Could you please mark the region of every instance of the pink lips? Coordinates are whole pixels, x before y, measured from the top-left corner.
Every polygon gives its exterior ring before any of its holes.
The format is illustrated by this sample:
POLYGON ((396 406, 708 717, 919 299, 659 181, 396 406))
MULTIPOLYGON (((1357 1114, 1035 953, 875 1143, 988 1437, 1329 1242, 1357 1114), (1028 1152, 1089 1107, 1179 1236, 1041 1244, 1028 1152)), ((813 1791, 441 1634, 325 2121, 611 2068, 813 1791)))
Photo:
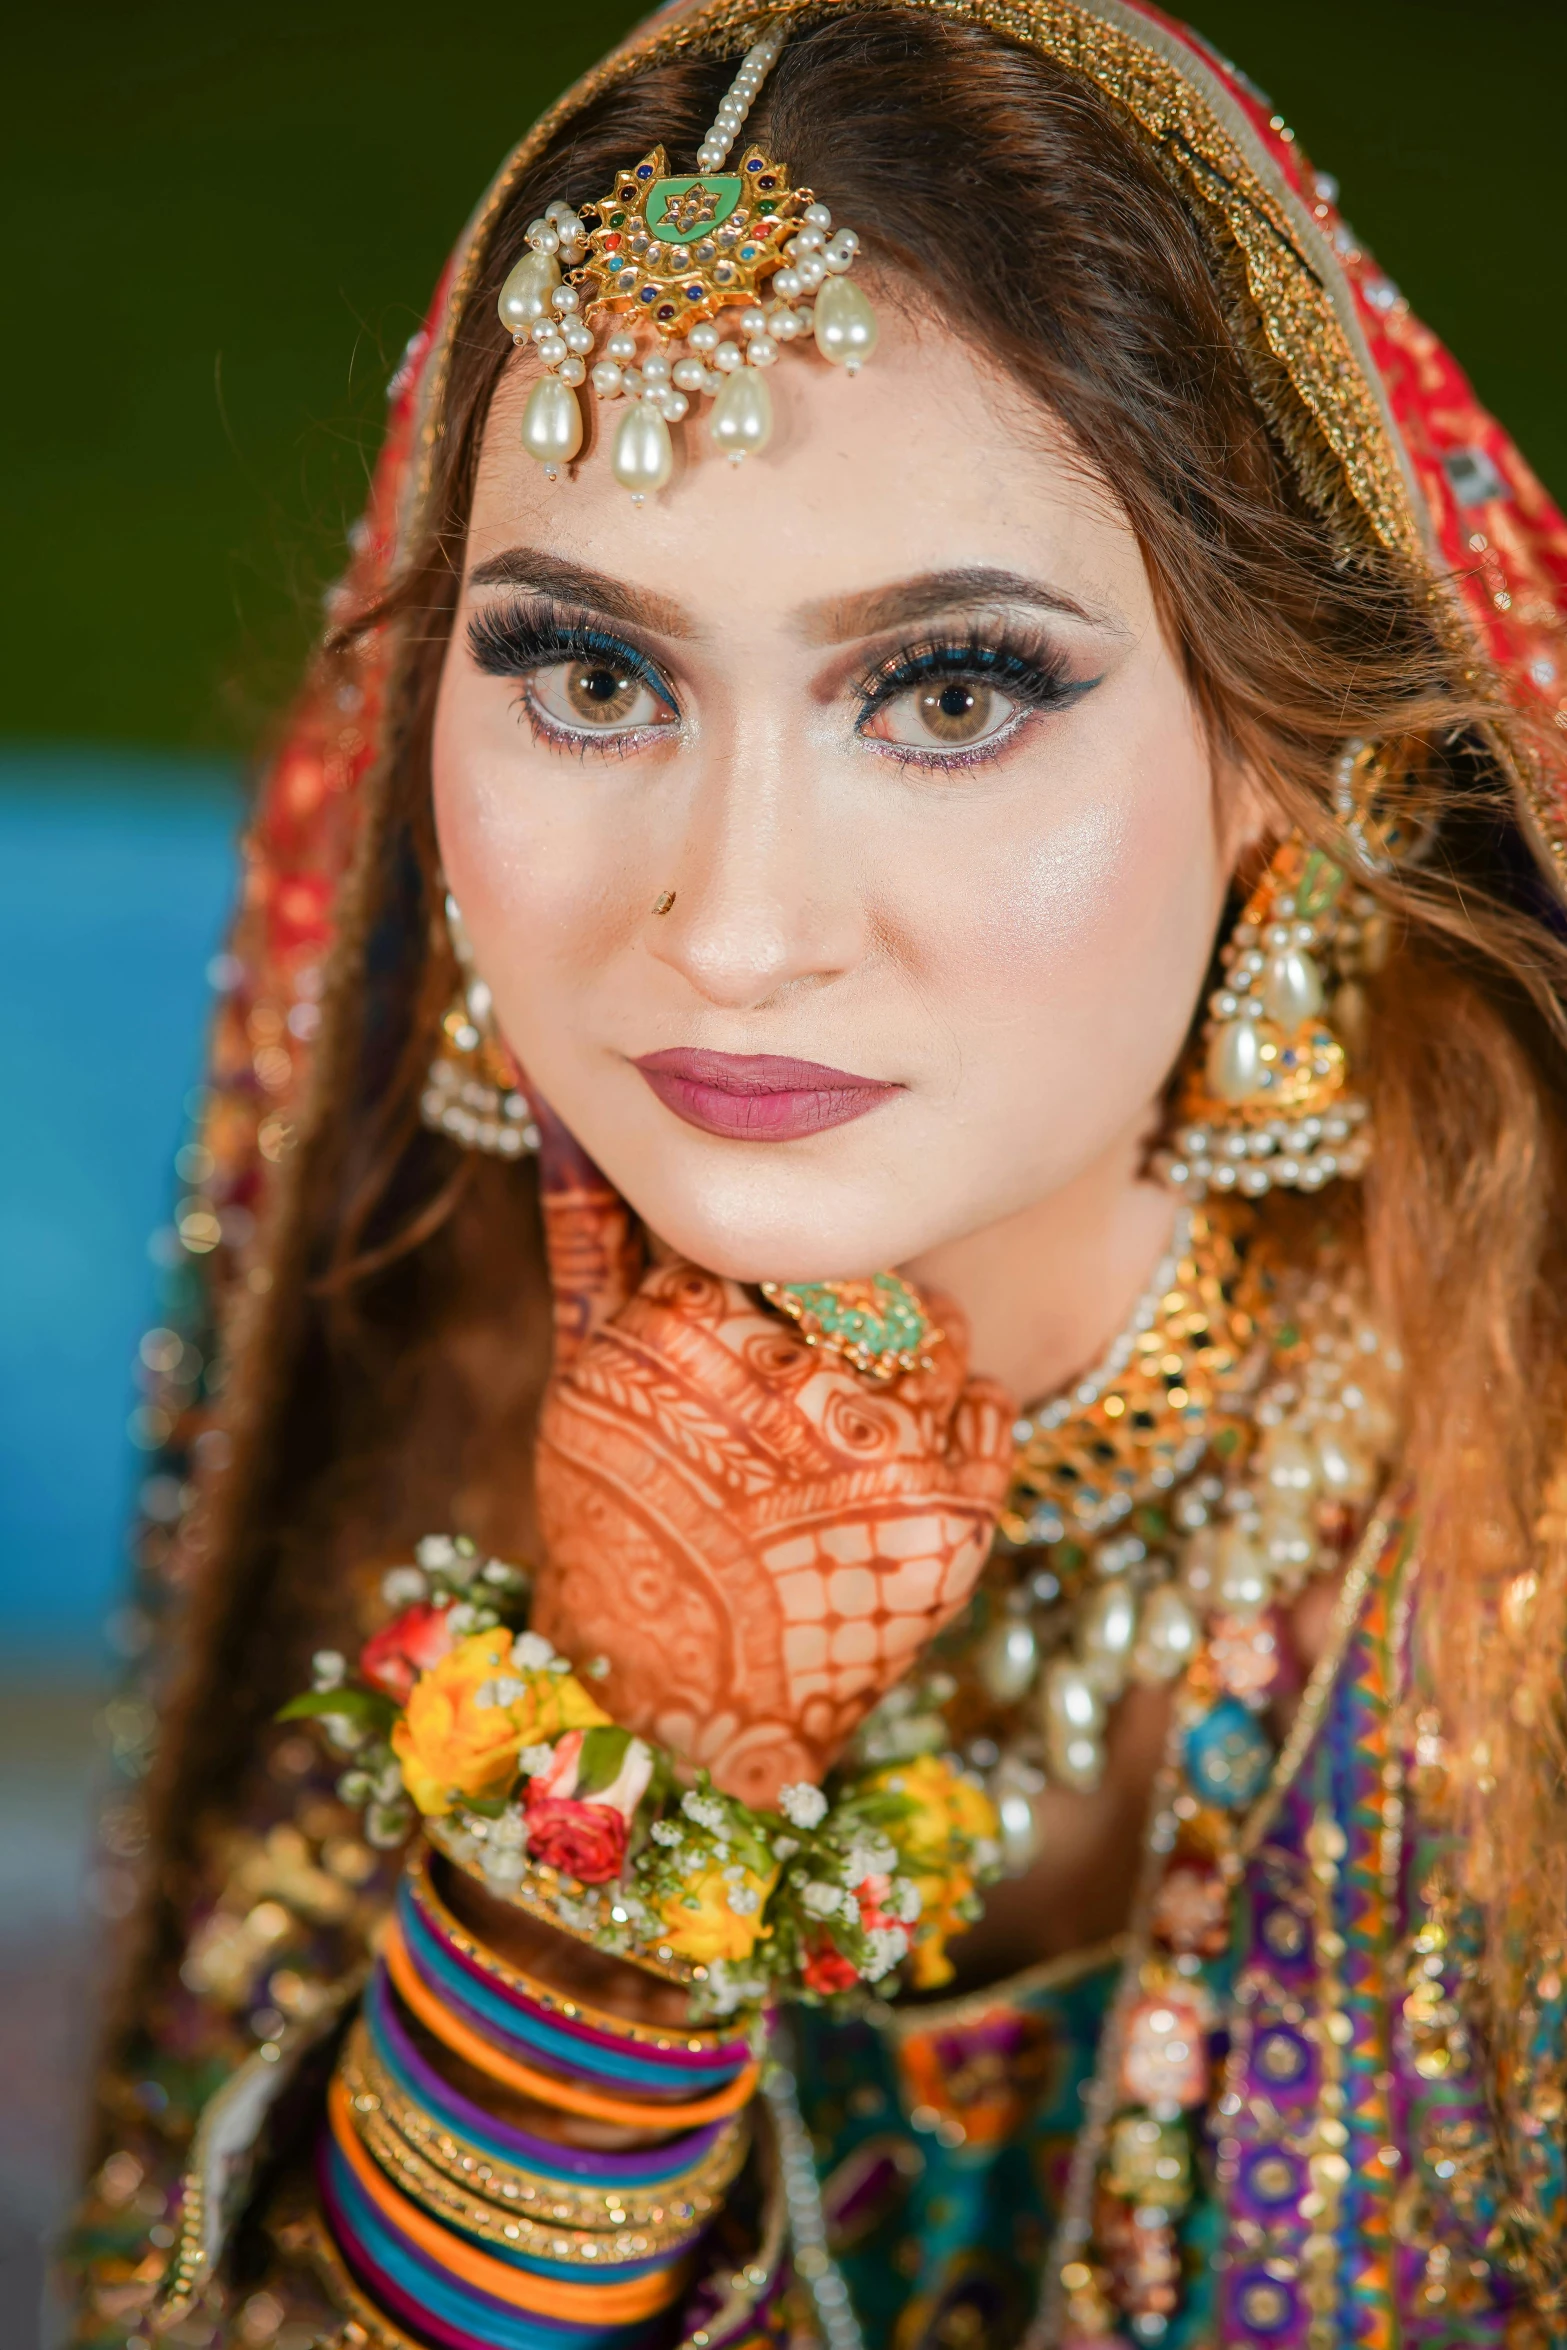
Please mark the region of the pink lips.
POLYGON ((759 1141, 784 1141, 816 1133, 857 1119, 903 1088, 898 1085, 867 1079, 821 1064, 772 1055, 738 1055, 676 1047, 641 1057, 634 1062, 658 1098, 686 1123, 718 1136, 759 1141))

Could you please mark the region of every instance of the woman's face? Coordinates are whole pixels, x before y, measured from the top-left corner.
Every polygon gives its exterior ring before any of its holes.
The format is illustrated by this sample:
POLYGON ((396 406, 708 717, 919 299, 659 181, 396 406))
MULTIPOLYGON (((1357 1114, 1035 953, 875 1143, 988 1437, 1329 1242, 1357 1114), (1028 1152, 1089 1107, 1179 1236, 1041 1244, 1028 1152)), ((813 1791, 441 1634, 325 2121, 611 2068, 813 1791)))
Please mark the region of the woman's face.
POLYGON ((1137 541, 1105 490, 1072 459, 1048 417, 957 340, 884 304, 881 350, 856 380, 805 353, 787 353, 772 379, 779 426, 768 452, 735 468, 711 451, 695 418, 677 431, 680 470, 664 494, 634 507, 611 474, 603 431, 569 476, 549 483, 518 438, 535 362, 520 353, 494 401, 483 444, 460 611, 444 669, 433 748, 440 853, 500 1022, 528 1077, 657 1234, 700 1264, 745 1280, 849 1277, 914 1259, 1039 1203, 1102 1166, 1129 1172, 1201 989, 1233 853, 1201 723, 1157 613, 1137 541))

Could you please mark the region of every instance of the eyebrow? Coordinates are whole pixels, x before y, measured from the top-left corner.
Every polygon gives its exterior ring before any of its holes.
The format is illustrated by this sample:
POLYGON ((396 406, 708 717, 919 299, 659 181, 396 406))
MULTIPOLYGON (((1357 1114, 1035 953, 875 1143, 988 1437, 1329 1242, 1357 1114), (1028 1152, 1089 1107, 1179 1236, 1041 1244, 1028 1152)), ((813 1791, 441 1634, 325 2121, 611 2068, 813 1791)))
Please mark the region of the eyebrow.
POLYGON ((469 576, 469 588, 509 586, 528 590, 667 637, 694 637, 700 633, 696 619, 680 604, 652 590, 631 586, 624 580, 587 567, 570 564, 539 549, 516 546, 476 566, 469 576))
MULTIPOLYGON (((1122 617, 1026 575, 992 567, 966 567, 937 571, 854 594, 816 599, 797 609, 793 628, 807 644, 822 646, 845 643, 927 621, 949 612, 1003 606, 1050 612, 1120 635, 1128 632, 1122 617)), ((693 614, 673 599, 592 568, 569 563, 540 549, 518 546, 486 559, 469 574, 469 588, 516 587, 672 638, 695 638, 703 632, 693 614)))
POLYGON ((794 623, 807 642, 822 645, 842 643, 929 620, 945 613, 986 607, 1009 606, 1049 612, 1123 635, 1127 624, 1113 611, 1090 605, 1045 582, 1002 569, 971 567, 933 572, 853 595, 825 598, 801 607, 794 623))

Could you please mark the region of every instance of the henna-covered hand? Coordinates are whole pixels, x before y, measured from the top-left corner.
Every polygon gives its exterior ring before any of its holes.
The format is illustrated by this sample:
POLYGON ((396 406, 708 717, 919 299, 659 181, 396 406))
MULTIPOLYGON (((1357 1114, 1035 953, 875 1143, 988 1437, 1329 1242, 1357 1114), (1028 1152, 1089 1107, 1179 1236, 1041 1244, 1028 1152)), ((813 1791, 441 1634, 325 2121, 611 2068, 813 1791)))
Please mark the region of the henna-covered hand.
POLYGON ((1011 1468, 1013 1404, 995 1383, 966 1379, 967 1338, 952 1306, 931 1301, 944 1335, 929 1370, 880 1388, 806 1342, 740 1285, 680 1261, 646 1268, 631 1213, 592 1163, 546 1113, 541 1195, 556 1298, 556 1356, 541 1418, 536 1483, 545 1551, 533 1621, 578 1666, 602 1656, 609 1670, 595 1692, 616 1719, 704 1765, 727 1791, 764 1806, 792 1779, 819 1779, 855 1726, 968 1598, 981 1570, 1011 1468))

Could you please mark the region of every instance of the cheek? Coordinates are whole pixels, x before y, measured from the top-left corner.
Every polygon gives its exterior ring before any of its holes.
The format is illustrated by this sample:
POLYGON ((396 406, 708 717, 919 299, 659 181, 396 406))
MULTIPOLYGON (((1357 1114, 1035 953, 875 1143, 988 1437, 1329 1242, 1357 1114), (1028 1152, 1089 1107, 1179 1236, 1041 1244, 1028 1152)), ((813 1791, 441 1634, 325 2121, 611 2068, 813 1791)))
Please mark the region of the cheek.
POLYGON ((534 744, 509 692, 494 681, 461 676, 441 689, 432 748, 432 779, 437 832, 445 876, 462 910, 477 959, 493 989, 506 1031, 521 1048, 524 1039, 516 1024, 556 976, 603 959, 635 923, 631 905, 640 853, 625 824, 604 823, 591 777, 534 744))
POLYGON ((1068 1102, 1103 1111, 1094 1126, 1129 1115, 1159 1087, 1186 1033, 1209 958, 1224 883, 1207 760, 1181 710, 1149 740, 1096 732, 1098 747, 1055 774, 1044 811, 998 807, 995 827, 976 827, 968 856, 925 859, 919 914, 905 941, 932 1003, 949 1005, 949 1077, 954 1087, 987 1089, 1028 1122, 1027 1100, 1052 1093, 1052 1123, 1068 1102))

